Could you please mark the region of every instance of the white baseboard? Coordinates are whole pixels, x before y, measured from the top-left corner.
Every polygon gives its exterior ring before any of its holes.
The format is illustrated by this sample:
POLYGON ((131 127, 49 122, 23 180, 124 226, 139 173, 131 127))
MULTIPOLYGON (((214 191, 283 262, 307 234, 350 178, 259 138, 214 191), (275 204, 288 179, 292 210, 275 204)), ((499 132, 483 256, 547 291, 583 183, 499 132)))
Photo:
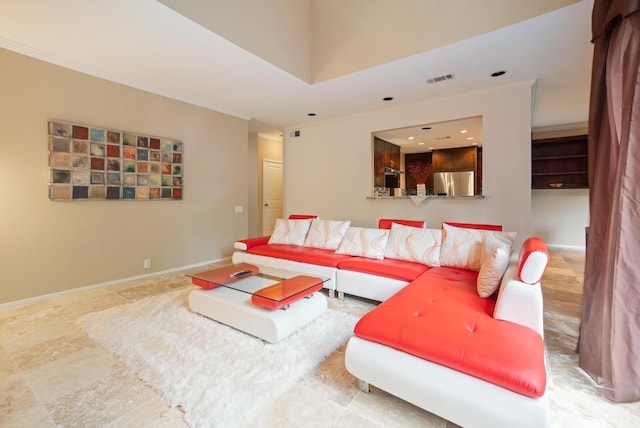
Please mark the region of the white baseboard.
POLYGON ((129 277, 105 282, 61 291, 11 302, 9 302, 0 304, 0 310, 45 300, 52 298, 59 297, 105 287, 131 281, 160 275, 173 272, 226 261, 231 261, 231 256, 219 259, 178 267, 156 272, 129 277))
POLYGON ((546 243, 547 247, 549 248, 563 250, 579 251, 583 252, 587 251, 585 246, 573 246, 557 244, 552 244, 546 243))

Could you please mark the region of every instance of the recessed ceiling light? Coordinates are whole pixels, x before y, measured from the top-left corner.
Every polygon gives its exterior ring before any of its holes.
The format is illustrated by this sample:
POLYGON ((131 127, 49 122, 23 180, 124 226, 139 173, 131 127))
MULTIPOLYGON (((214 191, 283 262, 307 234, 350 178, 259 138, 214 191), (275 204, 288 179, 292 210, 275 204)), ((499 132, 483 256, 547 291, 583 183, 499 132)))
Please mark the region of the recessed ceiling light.
POLYGON ((474 140, 474 137, 468 137, 465 139, 470 140, 474 140))
POLYGON ((427 149, 431 150, 434 150, 434 147, 430 147, 427 149))
POLYGON ((393 99, 393 97, 385 97, 384 96, 383 101, 392 101, 393 99))
POLYGON ((411 140, 415 140, 415 137, 413 136, 409 136, 408 139, 411 140))
POLYGON ((419 144, 418 142, 418 145, 422 145, 421 146, 426 144, 424 142, 420 142, 419 144))
POLYGON ((471 144, 474 146, 477 146, 479 144, 475 142, 471 144))
POLYGON ((308 113, 308 116, 316 116, 316 113, 308 113))
POLYGON ((464 129, 462 130, 460 130, 459 133, 464 134, 469 132, 468 130, 464 129))
POLYGON ((507 72, 502 70, 503 71, 498 71, 491 74, 491 77, 498 77, 503 75, 507 72))

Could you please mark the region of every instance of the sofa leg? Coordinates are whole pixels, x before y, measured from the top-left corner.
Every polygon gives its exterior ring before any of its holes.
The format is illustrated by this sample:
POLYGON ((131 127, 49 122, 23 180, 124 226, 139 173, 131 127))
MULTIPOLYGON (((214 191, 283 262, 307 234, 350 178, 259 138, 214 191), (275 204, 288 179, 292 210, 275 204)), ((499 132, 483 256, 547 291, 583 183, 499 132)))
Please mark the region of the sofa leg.
POLYGON ((359 379, 358 380, 358 388, 359 390, 368 394, 370 393, 370 388, 368 383, 359 379))
POLYGON ((330 289, 328 291, 328 296, 331 298, 335 298, 335 291, 336 290, 330 289))
POLYGON ((338 291, 338 299, 340 300, 344 300, 344 292, 342 292, 338 291))

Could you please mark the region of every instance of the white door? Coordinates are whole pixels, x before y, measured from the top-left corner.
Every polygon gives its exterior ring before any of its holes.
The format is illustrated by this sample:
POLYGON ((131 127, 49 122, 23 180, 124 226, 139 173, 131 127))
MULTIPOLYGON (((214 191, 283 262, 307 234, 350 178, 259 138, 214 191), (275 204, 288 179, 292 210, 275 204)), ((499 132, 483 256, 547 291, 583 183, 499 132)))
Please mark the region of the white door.
POLYGON ((263 172, 262 177, 263 189, 262 236, 272 235, 276 219, 282 218, 282 195, 283 173, 283 163, 278 161, 263 160, 263 172))

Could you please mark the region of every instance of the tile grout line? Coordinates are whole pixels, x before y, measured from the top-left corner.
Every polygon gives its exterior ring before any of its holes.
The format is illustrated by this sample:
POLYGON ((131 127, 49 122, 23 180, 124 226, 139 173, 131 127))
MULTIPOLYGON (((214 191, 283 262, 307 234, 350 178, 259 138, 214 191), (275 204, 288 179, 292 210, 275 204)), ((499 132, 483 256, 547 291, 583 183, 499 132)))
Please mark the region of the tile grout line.
MULTIPOLYGON (((37 402, 40 407, 45 413, 49 421, 51 422, 53 426, 57 426, 50 413, 47 409, 41 398, 31 383, 25 375, 22 369, 16 362, 12 354, 0 340, 0 347, 1 345, 4 352, 5 352, 16 370, 17 373, 27 386, 35 398, 37 402)), ((10 418, 5 422, 10 422, 12 418, 10 418)), ((26 411, 32 410, 31 408, 26 411)))

